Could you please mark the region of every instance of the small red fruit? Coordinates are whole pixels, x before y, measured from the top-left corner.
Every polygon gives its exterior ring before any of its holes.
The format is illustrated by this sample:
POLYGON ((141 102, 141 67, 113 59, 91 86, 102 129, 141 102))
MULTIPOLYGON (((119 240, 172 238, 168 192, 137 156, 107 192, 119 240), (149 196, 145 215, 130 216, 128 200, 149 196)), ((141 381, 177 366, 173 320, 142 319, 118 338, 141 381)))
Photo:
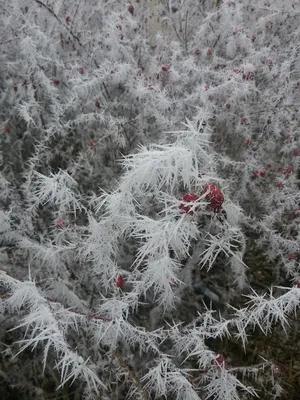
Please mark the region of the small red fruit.
POLYGON ((129 11, 131 15, 134 15, 134 8, 132 4, 131 3, 128 7, 128 11, 129 11))
POLYGON ((199 53, 201 53, 199 49, 196 49, 195 51, 195 55, 197 55, 197 56, 201 54, 199 53))
POLYGON ((226 105, 226 109, 230 109, 231 107, 230 103, 226 103, 225 107, 226 105))
POLYGON ((204 89, 205 87, 205 91, 207 91, 209 89, 209 85, 205 85, 204 89))
POLYGON ((206 184, 204 187, 205 192, 208 192, 205 198, 210 204, 209 204, 212 209, 216 212, 220 211, 222 209, 222 205, 224 201, 224 196, 220 188, 217 186, 213 184, 206 184))
POLYGON ((61 229, 64 228, 65 224, 64 220, 60 219, 59 218, 56 222, 56 225, 55 225, 57 229, 61 229))
POLYGON ((116 282, 116 287, 120 288, 123 287, 124 283, 124 279, 122 275, 118 275, 116 282))
POLYGON ((53 83, 56 87, 60 82, 58 79, 54 79, 53 82, 53 83))
POLYGON ((277 184, 277 186, 279 189, 283 189, 284 185, 285 184, 281 182, 277 184))
POLYGON ((293 287, 296 288, 300 288, 300 281, 298 280, 297 279, 294 283, 293 287))
POLYGON ((13 84, 13 88, 16 93, 18 90, 18 88, 16 84, 13 84))
POLYGON ((68 15, 65 19, 66 23, 70 23, 71 21, 71 17, 69 16, 68 15))
POLYGON ((211 56, 213 53, 212 49, 209 48, 207 51, 207 55, 211 56))
POLYGON ((84 74, 84 70, 81 66, 79 69, 79 73, 82 74, 84 74))
POLYGON ((226 365, 226 360, 224 356, 220 354, 218 354, 213 362, 214 365, 218 367, 222 367, 226 365))
POLYGON ((257 170, 253 173, 252 178, 254 179, 258 178, 260 175, 260 171, 257 170))
MULTIPOLYGON (((194 211, 195 211, 194 207, 191 205, 186 205, 183 203, 181 203, 179 207, 181 210, 189 215, 194 215, 194 211)), ((189 203, 196 203, 198 199, 199 198, 197 194, 185 194, 183 197, 184 202, 189 203)))
POLYGON ((94 139, 92 139, 89 144, 89 145, 91 148, 95 148, 97 144, 97 141, 94 139))
POLYGON ((297 259, 297 255, 295 253, 291 253, 293 254, 290 254, 289 259, 291 261, 295 261, 297 259))
POLYGON ((5 125, 4 130, 6 133, 10 133, 11 131, 10 127, 7 125, 5 125))
POLYGON ((247 119, 244 115, 241 119, 241 124, 245 125, 247 123, 247 119))
POLYGON ((161 68, 162 71, 164 72, 168 72, 170 68, 171 67, 167 65, 163 65, 161 68))
POLYGON ((281 373, 281 369, 278 365, 274 364, 273 364, 271 368, 272 372, 277 375, 281 373))
POLYGON ((169 283, 170 287, 174 287, 175 286, 175 282, 174 278, 171 278, 170 282, 169 283))
POLYGON ((296 209, 294 212, 294 216, 297 216, 295 217, 300 216, 300 208, 296 209))
POLYGON ((253 43, 256 39, 256 36, 254 34, 251 39, 253 43))
POLYGON ((299 156, 300 154, 300 150, 298 149, 294 149, 293 152, 294 157, 295 156, 299 156))
POLYGON ((265 169, 264 171, 263 169, 261 172, 260 170, 260 175, 261 177, 265 177, 266 173, 265 169))

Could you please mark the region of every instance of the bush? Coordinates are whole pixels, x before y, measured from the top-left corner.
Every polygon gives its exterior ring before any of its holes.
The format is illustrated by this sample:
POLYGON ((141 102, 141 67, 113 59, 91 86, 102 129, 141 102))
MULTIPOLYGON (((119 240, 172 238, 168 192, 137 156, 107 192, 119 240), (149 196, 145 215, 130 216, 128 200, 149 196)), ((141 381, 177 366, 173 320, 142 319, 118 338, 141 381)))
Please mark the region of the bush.
POLYGON ((299 332, 298 310, 300 297, 299 246, 299 222, 300 210, 299 171, 300 142, 298 125, 299 79, 298 20, 300 9, 296 3, 251 1, 138 1, 130 3, 102 1, 77 2, 3 0, 0 30, 1 62, 0 157, 1 327, 0 331, 2 398, 39 399, 49 398, 120 399, 191 399, 298 398, 300 364, 296 357, 299 332))

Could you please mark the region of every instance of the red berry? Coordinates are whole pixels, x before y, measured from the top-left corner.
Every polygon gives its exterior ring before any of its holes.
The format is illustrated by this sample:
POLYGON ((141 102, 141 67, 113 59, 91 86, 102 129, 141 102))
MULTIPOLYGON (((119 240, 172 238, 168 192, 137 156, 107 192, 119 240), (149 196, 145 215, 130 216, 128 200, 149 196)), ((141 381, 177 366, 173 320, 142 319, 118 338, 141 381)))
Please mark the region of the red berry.
POLYGON ((153 86, 150 84, 149 83, 148 88, 149 90, 153 90, 153 86))
POLYGON ((250 146, 252 144, 252 140, 251 139, 247 139, 247 141, 245 143, 246 146, 250 146))
POLYGON ((65 19, 66 23, 70 23, 71 21, 71 17, 69 16, 68 15, 65 19))
POLYGON ((123 40, 124 36, 122 33, 120 36, 120 40, 123 40))
POLYGON ((277 184, 277 186, 279 189, 283 189, 284 185, 284 183, 280 182, 281 183, 277 184))
POLYGON ((300 150, 298 149, 294 149, 293 152, 294 157, 295 156, 299 156, 300 154, 300 150))
POLYGON ((97 143, 98 142, 94 139, 92 139, 89 144, 90 147, 92 148, 96 147, 97 143))
POLYGON ((59 218, 56 222, 56 225, 55 225, 57 229, 61 229, 64 228, 65 224, 64 220, 60 219, 59 218))
POLYGON ((169 283, 170 287, 174 287, 175 286, 175 282, 174 278, 171 278, 170 282, 169 283))
POLYGON ((171 67, 167 65, 163 65, 161 68, 162 71, 164 72, 168 72, 170 68, 171 67))
POLYGON ((132 4, 131 3, 128 7, 128 11, 129 11, 131 15, 134 15, 134 8, 132 4))
POLYGON ((16 84, 13 84, 13 88, 16 93, 18 90, 18 88, 16 84))
POLYGON ((225 107, 226 105, 226 109, 230 109, 231 107, 230 103, 226 103, 225 107))
POLYGON ((59 84, 61 82, 57 79, 55 79, 54 78, 53 83, 55 86, 59 84))
POLYGON ((300 281, 298 280, 297 279, 294 283, 293 287, 296 288, 300 288, 300 281))
POLYGON ((274 364, 273 364, 271 368, 272 372, 277 375, 281 373, 281 369, 278 365, 274 364))
POLYGON ((213 362, 214 365, 218 367, 221 367, 226 365, 226 360, 224 356, 220 354, 218 354, 213 362))
POLYGON ((265 177, 266 173, 265 169, 264 171, 263 169, 261 172, 260 170, 260 175, 261 177, 265 177))
POLYGON ((7 125, 5 125, 4 130, 6 133, 10 133, 11 131, 10 127, 7 125))
POLYGON ((241 124, 245 125, 247 123, 247 119, 244 115, 241 119, 241 124))
POLYGON ((207 55, 209 55, 209 56, 213 54, 213 53, 212 49, 208 49, 207 51, 207 55))
MULTIPOLYGON (((189 203, 197 203, 198 198, 199 198, 197 194, 185 194, 183 197, 184 202, 189 203)), ((191 205, 186 205, 183 203, 181 203, 179 207, 182 211, 190 215, 194 215, 194 207, 191 205)))
POLYGON ((254 34, 251 39, 253 43, 256 39, 256 36, 254 34))
POLYGON ((295 261, 297 259, 297 255, 295 253, 291 253, 293 254, 290 254, 289 259, 291 261, 295 261))
POLYGON ((267 63, 267 64, 270 68, 273 64, 273 61, 272 60, 268 60, 267 63))
POLYGON ((122 275, 118 275, 116 282, 116 287, 121 288, 124 284, 124 279, 122 275))
POLYGON ((209 203, 210 207, 216 212, 220 211, 222 208, 222 204, 224 201, 224 196, 220 188, 213 184, 206 184, 204 187, 205 192, 208 192, 205 198, 209 203))
POLYGON ((84 74, 84 70, 81 66, 79 69, 79 73, 82 74, 84 74))
POLYGON ((256 170, 253 174, 252 178, 255 179, 260 176, 260 171, 256 170))
POLYGON ((293 136, 291 135, 289 135, 287 139, 287 142, 290 143, 293 141, 293 136))
POLYGON ((199 49, 196 49, 195 51, 195 55, 197 55, 197 56, 201 54, 199 53, 201 53, 199 49))
POLYGON ((205 87, 205 91, 207 91, 209 89, 209 85, 205 85, 204 89, 205 87))

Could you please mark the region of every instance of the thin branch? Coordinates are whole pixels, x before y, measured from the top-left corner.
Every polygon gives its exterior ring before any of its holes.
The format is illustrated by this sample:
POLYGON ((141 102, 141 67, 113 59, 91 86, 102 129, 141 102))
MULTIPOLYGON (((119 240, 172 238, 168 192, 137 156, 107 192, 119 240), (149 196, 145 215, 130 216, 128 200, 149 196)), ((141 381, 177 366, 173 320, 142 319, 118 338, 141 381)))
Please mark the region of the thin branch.
POLYGON ((187 35, 187 31, 188 15, 188 11, 186 12, 185 27, 185 49, 187 53, 187 40, 188 42, 187 35))
POLYGON ((81 0, 79 0, 73 16, 71 23, 71 27, 72 27, 78 11, 80 3, 81 3, 81 0))
POLYGON ((2 45, 10 42, 16 40, 20 38, 17 37, 15 38, 9 39, 3 42, 0 42, 0 45, 2 45))
POLYGON ((80 46, 81 47, 83 47, 82 43, 81 43, 79 38, 71 31, 73 30, 68 29, 68 27, 63 24, 63 23, 54 11, 47 5, 42 2, 43 1, 38 0, 34 0, 35 2, 48 10, 55 18, 60 24, 64 25, 64 26, 71 35, 77 42, 80 46))

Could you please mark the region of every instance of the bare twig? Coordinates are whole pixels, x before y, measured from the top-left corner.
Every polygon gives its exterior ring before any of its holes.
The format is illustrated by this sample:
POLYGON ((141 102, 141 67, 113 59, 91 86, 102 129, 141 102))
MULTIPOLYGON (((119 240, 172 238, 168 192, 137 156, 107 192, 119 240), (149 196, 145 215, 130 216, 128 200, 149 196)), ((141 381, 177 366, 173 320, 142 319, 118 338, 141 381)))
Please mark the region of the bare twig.
POLYGON ((68 27, 63 24, 63 23, 61 20, 53 10, 47 5, 42 2, 43 1, 38 0, 34 0, 35 2, 48 10, 55 18, 60 24, 64 25, 65 27, 67 30, 75 40, 76 40, 80 47, 84 47, 83 46, 80 40, 72 31, 73 30, 68 29, 68 27))
POLYGON ((79 6, 81 2, 81 0, 79 0, 76 8, 71 22, 71 26, 73 26, 74 21, 76 17, 79 7, 79 6))
POLYGON ((187 44, 188 40, 187 35, 187 31, 188 15, 188 11, 186 12, 185 27, 185 35, 184 33, 185 37, 185 50, 187 53, 187 44))
POLYGON ((17 37, 15 38, 9 39, 5 41, 1 42, 0 41, 0 45, 2 45, 10 42, 16 40, 20 38, 17 37))

